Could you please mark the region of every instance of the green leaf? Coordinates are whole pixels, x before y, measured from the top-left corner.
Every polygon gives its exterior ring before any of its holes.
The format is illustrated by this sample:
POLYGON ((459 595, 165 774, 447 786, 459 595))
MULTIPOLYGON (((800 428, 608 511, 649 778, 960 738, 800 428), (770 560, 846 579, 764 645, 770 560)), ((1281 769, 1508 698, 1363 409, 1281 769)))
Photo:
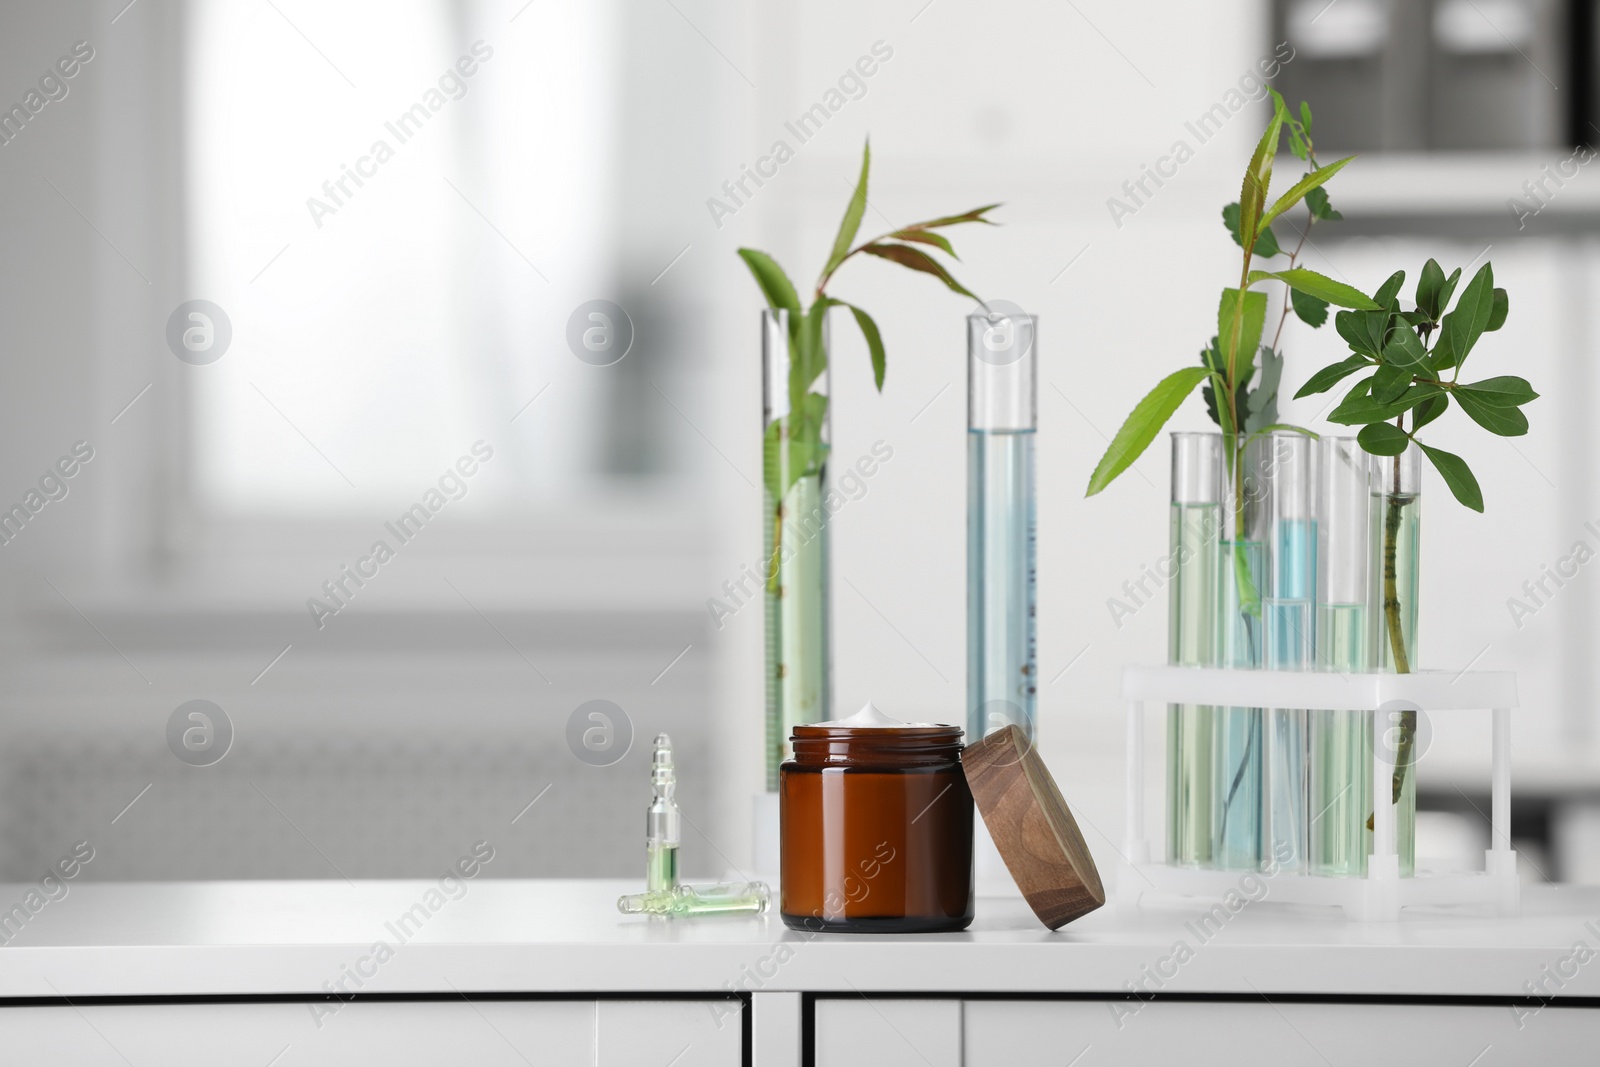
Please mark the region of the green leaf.
POLYGON ((1363 310, 1379 310, 1381 306, 1354 288, 1306 268, 1292 268, 1280 272, 1250 271, 1246 279, 1250 284, 1270 278, 1281 281, 1296 290, 1342 307, 1363 310))
POLYGON ((955 252, 949 240, 942 235, 934 232, 914 229, 902 229, 887 236, 903 241, 919 243, 937 247, 954 258, 959 260, 959 256, 955 252))
POLYGON ((1384 363, 1376 370, 1371 389, 1371 397, 1380 403, 1390 403, 1398 399, 1411 384, 1412 372, 1409 368, 1384 363))
POLYGON ((1372 365, 1367 359, 1358 355, 1353 355, 1337 363, 1327 366, 1316 372, 1293 397, 1299 399, 1327 391, 1340 381, 1359 370, 1372 365))
POLYGON ((1253 254, 1258 257, 1269 258, 1282 254, 1282 249, 1273 231, 1269 227, 1260 231, 1253 254))
POLYGON ((1309 191, 1323 185, 1356 157, 1347 157, 1312 171, 1303 177, 1277 200, 1264 214, 1257 226, 1258 231, 1301 201, 1309 191))
POLYGON ((845 303, 850 309, 868 345, 877 390, 881 393, 886 373, 886 355, 880 332, 874 320, 861 308, 845 303))
POLYGON ((1304 132, 1309 136, 1312 125, 1312 113, 1308 102, 1302 101, 1300 107, 1300 115, 1302 127, 1304 132))
POLYGON ((1374 295, 1373 300, 1376 306, 1383 309, 1391 309, 1400 290, 1404 284, 1405 276, 1404 271, 1397 271, 1387 279, 1374 295))
POLYGON ((1458 502, 1480 514, 1485 510, 1480 486, 1467 464, 1462 458, 1452 453, 1416 442, 1443 478, 1458 502))
POLYGON ((1241 236, 1240 227, 1240 204, 1236 201, 1225 206, 1222 211, 1222 215, 1225 226, 1229 231, 1234 242, 1242 248, 1245 246, 1241 236))
POLYGON ((1235 383, 1247 382, 1246 361, 1252 360, 1263 330, 1267 301, 1264 293, 1246 291, 1241 315, 1238 302, 1240 290, 1230 288, 1222 291, 1218 314, 1218 336, 1224 374, 1232 371, 1235 383), (1236 320, 1239 333, 1235 338, 1236 320))
POLYGON ((1529 429, 1528 419, 1518 408, 1497 406, 1487 403, 1472 393, 1457 389, 1456 394, 1457 402, 1470 418, 1485 429, 1499 436, 1512 437, 1525 435, 1529 429))
POLYGON ((1290 289, 1291 304, 1297 316, 1308 325, 1314 328, 1318 328, 1327 322, 1329 302, 1294 289, 1290 289))
POLYGON ((1185 399, 1210 373, 1205 367, 1192 366, 1181 369, 1166 377, 1137 404, 1115 436, 1091 476, 1086 495, 1091 496, 1100 492, 1140 456, 1185 399))
POLYGON ((1391 335, 1384 349, 1384 358, 1387 363, 1406 370, 1408 374, 1413 370, 1425 367, 1429 354, 1418 336, 1411 329, 1397 329, 1391 335))
POLYGON ((1493 312, 1493 279, 1492 264, 1486 262, 1467 285, 1454 310, 1443 316, 1439 341, 1435 348, 1435 354, 1449 362, 1445 366, 1460 366, 1488 325, 1493 312))
POLYGON ((944 267, 925 253, 908 245, 873 243, 861 248, 866 253, 895 262, 910 269, 932 275, 940 280, 951 290, 981 303, 978 297, 959 283, 944 267))
POLYGON ((1413 434, 1441 416, 1447 409, 1449 405, 1449 393, 1440 393, 1425 400, 1413 409, 1413 421, 1412 430, 1413 434))
POLYGON ((1447 309, 1460 279, 1462 272, 1461 268, 1456 268, 1448 277, 1440 291, 1437 305, 1440 315, 1447 309))
POLYGON ((1403 431, 1389 422, 1378 422, 1364 426, 1357 435, 1358 442, 1362 448, 1370 454, 1382 456, 1394 456, 1403 453, 1412 439, 1403 431))
POLYGON ((1369 395, 1373 385, 1372 378, 1358 384, 1327 417, 1332 422, 1344 425, 1359 425, 1390 420, 1395 418, 1431 397, 1444 391, 1439 386, 1425 383, 1411 386, 1397 399, 1385 403, 1369 395))
POLYGON ((1488 322, 1485 328, 1485 332, 1493 332, 1502 328, 1507 318, 1509 310, 1509 300, 1507 291, 1502 288, 1494 288, 1492 294, 1492 307, 1488 322))
POLYGON ((1241 189, 1240 232, 1247 242, 1246 247, 1253 247, 1259 228, 1266 196, 1269 190, 1274 159, 1279 144, 1284 115, 1281 110, 1276 109, 1247 166, 1241 189))
POLYGON ((1335 317, 1336 330, 1355 352, 1377 359, 1384 346, 1388 317, 1387 312, 1367 312, 1341 311, 1335 317))
POLYGON ((791 410, 799 410, 803 398, 810 386, 827 368, 827 353, 825 349, 823 331, 829 308, 841 302, 825 296, 816 301, 801 320, 799 328, 792 341, 794 348, 794 358, 791 362, 789 384, 791 410))
POLYGON ((1430 258, 1424 265, 1418 280, 1415 301, 1418 309, 1426 314, 1430 321, 1436 321, 1443 310, 1439 303, 1439 298, 1445 283, 1445 277, 1442 269, 1435 259, 1430 258))
POLYGON ((1331 207, 1328 194, 1325 189, 1318 188, 1308 192, 1306 196, 1306 202, 1309 209, 1314 218, 1330 221, 1338 221, 1343 219, 1342 214, 1331 207))
POLYGON ((1456 392, 1469 394, 1485 404, 1500 407, 1518 407, 1540 397, 1526 380, 1517 376, 1499 376, 1478 382, 1459 385, 1456 392))
POLYGON ((986 213, 1003 205, 999 203, 987 205, 956 215, 942 217, 910 225, 906 228, 922 230, 949 226, 972 222, 982 223, 988 225, 999 225, 985 217, 986 213))
POLYGON ((870 167, 870 139, 864 145, 863 156, 859 178, 840 225, 833 248, 822 274, 823 279, 829 277, 847 255, 859 229, 867 203, 868 187, 868 178, 870 167))
POLYGON ((1246 413, 1244 432, 1253 435, 1278 422, 1277 396, 1283 368, 1283 357, 1266 345, 1260 348, 1260 363, 1254 387, 1246 390, 1243 409, 1246 413))
POLYGON ((767 254, 754 249, 740 248, 737 254, 744 260, 762 291, 770 307, 789 311, 791 336, 798 331, 800 314, 800 303, 794 287, 780 266, 767 254))

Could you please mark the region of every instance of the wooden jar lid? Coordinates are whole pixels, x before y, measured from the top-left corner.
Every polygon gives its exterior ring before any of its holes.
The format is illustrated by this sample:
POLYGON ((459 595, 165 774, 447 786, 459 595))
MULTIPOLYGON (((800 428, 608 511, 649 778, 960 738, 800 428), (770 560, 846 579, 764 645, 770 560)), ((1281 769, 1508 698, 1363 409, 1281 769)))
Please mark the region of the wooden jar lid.
POLYGON ((1003 860, 1032 910, 1047 927, 1053 930, 1104 905, 1105 892, 1092 857, 1060 791, 1033 744, 1018 726, 1011 724, 964 748, 962 762, 970 790, 1003 860))

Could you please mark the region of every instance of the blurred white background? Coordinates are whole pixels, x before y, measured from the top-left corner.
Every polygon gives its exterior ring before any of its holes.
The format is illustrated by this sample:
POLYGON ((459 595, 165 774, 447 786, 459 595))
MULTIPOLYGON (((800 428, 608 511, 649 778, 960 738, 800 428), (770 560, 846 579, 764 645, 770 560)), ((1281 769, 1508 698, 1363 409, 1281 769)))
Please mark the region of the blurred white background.
MULTIPOLYGON (((347 877, 422 874, 479 836, 502 848, 495 875, 631 874, 637 867, 649 736, 667 728, 679 743, 690 875, 749 865, 749 795, 761 787, 761 616, 744 610, 717 627, 705 603, 759 553, 759 295, 733 250, 765 248, 804 283, 820 268, 871 133, 874 161, 867 231, 1000 200, 999 226, 954 232, 966 284, 1040 315, 1039 576, 1042 749, 1104 865, 1122 831, 1119 668, 1164 657, 1165 599, 1116 624, 1106 602, 1167 550, 1165 441, 1099 498, 1082 491, 1110 433, 1156 379, 1195 357, 1237 256, 1219 219, 1268 112, 1251 102, 1202 145, 1187 128, 1289 42, 1278 86, 1316 111, 1319 148, 1365 152, 1329 188, 1346 221, 1320 229, 1308 265, 1370 291, 1393 270, 1493 262, 1512 316, 1473 356, 1479 372, 1524 374, 1541 392, 1528 437, 1509 442, 1445 420, 1438 442, 1469 457, 1485 488, 1487 515, 1465 513, 1430 479, 1424 528, 1423 666, 1518 670, 1515 828, 1536 876, 1600 880, 1590 856, 1600 835, 1595 576, 1586 567, 1519 628, 1506 603, 1600 523, 1593 423, 1600 179, 1580 168, 1522 228, 1508 202, 1569 157, 1593 115, 1594 5, 1576 0, 1110 3, 648 0, 365 3, 117 1, 11 7, 0 14, 0 104, 18 100, 79 40, 94 56, 0 151, 0 505, 18 501, 80 439, 95 457, 0 553, 0 877, 22 879, 86 836, 98 878, 347 877), (320 630, 306 606, 480 439, 495 456, 320 630), (174 759, 165 738, 172 709, 196 697, 220 704, 237 732, 226 759, 200 769, 174 759), (568 716, 591 698, 614 700, 632 720, 633 750, 613 767, 585 766, 566 747, 568 716), (606 368, 580 362, 565 342, 569 315, 594 298, 623 305, 636 331, 628 357, 606 368), (189 366, 166 347, 167 318, 192 298, 226 309, 234 340, 217 363, 189 366), (892 56, 804 145, 785 129, 878 44, 892 56), (781 138, 796 156, 720 225, 706 203, 781 138), (1114 220, 1107 201, 1182 138, 1196 154, 1132 216, 1114 220), (480 42, 491 51, 403 145, 387 129, 480 42), (328 215, 308 208, 382 139, 395 150, 328 215)), ((959 723, 964 716, 964 300, 881 262, 850 263, 831 290, 875 313, 889 350, 881 397, 853 329, 834 331, 834 443, 851 460, 882 439, 895 454, 834 527, 836 704, 959 723)), ((1471 851, 1487 837, 1488 716, 1439 725, 1422 765, 1421 853, 1471 851)), ((1338 353, 1337 336, 1292 324, 1285 336, 1289 390, 1338 353)), ((1172 428, 1206 427, 1194 400, 1172 428)), ((1286 413, 1323 429, 1318 402, 1286 413)))

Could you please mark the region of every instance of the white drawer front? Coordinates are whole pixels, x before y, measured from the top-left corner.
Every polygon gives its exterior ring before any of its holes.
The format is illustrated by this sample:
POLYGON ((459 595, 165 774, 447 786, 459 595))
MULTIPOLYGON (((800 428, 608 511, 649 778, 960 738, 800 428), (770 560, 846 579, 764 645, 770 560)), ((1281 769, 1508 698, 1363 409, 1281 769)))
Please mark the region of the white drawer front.
POLYGON ((879 999, 818 999, 815 1004, 816 1067, 961 1067, 962 1004, 959 1000, 879 999))
POLYGON ((1473 1064, 1586 1062, 1600 1046, 1600 1009, 1550 1008, 1519 1018, 1509 1007, 1229 1002, 969 1001, 964 1004, 964 1067, 1096 1067, 1107 1064, 1159 1067, 1236 1067, 1240 1063, 1271 1062, 1277 1067, 1398 1064, 1473 1064))
POLYGON ((0 1061, 86 1067, 160 1064, 164 1067, 212 1067, 224 1063, 301 1067, 363 1063, 402 1067, 462 1063, 494 1067, 525 1067, 529 1063, 584 1067, 664 1067, 678 1055, 674 1067, 739 1067, 742 1036, 737 1004, 679 1001, 456 1001, 354 1001, 319 1017, 304 1003, 219 1003, 3 1007, 0 1015, 0 1061))

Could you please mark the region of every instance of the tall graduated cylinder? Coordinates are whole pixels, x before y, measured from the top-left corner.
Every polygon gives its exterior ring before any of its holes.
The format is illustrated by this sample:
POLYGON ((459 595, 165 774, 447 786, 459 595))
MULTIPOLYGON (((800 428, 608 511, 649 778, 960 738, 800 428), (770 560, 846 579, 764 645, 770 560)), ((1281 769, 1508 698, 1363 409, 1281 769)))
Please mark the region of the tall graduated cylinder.
POLYGON ((823 503, 828 492, 828 460, 830 451, 827 328, 824 320, 818 359, 799 360, 787 310, 762 311, 763 387, 763 573, 765 616, 766 773, 769 792, 778 789, 778 768, 787 757, 794 726, 830 719, 831 665, 829 514, 823 503))
MULTIPOLYGON (((1220 433, 1175 432, 1171 436, 1172 455, 1169 539, 1169 664, 1187 666, 1214 667, 1217 659, 1217 606, 1222 483, 1222 437, 1220 433)), ((1182 866, 1208 866, 1212 857, 1214 709, 1208 706, 1170 705, 1168 710, 1167 749, 1167 822, 1169 862, 1182 866)))
MULTIPOLYGON (((1417 666, 1421 485, 1421 452, 1413 442, 1400 456, 1369 456, 1371 513, 1369 518, 1371 554, 1369 640, 1373 669, 1408 674, 1417 666)), ((1394 807, 1395 848, 1402 877, 1415 873, 1416 743, 1419 714, 1414 709, 1381 709, 1374 725, 1374 743, 1382 746, 1395 765, 1390 788, 1374 789, 1375 801, 1379 793, 1394 807)))
POLYGON ((1036 421, 1037 319, 1024 313, 976 314, 968 317, 968 676, 968 743, 1013 723, 1033 739, 1035 731, 1037 678, 1036 650, 1035 491, 1034 458, 1036 421))

